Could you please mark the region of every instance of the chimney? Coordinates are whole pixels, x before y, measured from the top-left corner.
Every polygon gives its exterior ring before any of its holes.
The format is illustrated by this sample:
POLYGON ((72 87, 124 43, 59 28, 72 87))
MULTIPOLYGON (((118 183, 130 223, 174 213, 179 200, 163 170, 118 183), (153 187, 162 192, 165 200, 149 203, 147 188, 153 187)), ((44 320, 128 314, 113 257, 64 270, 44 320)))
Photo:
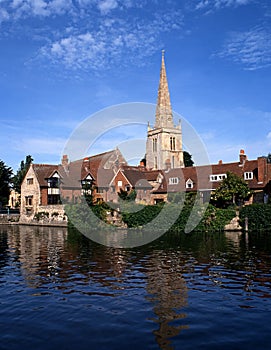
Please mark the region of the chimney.
POLYGON ((246 157, 245 152, 242 148, 240 151, 239 158, 239 160, 240 164, 244 164, 247 159, 247 155, 246 157))
POLYGON ((69 166, 68 165, 69 161, 68 159, 68 155, 63 155, 61 163, 63 167, 69 166))
POLYGON ((222 159, 221 161, 220 159, 218 162, 219 165, 222 165, 223 163, 222 159))
POLYGON ((140 160, 140 162, 139 166, 141 167, 145 167, 146 165, 146 159, 144 158, 140 160))
POLYGON ((258 165, 258 183, 264 183, 266 179, 266 168, 267 161, 266 157, 261 156, 263 157, 257 157, 258 165))

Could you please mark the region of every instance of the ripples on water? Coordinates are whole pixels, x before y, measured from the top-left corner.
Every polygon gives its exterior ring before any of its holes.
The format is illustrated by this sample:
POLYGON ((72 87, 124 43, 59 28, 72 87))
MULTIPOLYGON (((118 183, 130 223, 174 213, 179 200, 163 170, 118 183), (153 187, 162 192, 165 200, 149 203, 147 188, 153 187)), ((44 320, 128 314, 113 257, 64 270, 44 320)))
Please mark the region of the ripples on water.
POLYGON ((0 320, 1 324, 0 349, 189 349, 266 349, 271 347, 269 322, 271 306, 271 276, 270 272, 271 234, 251 234, 247 236, 238 233, 212 234, 201 233, 186 235, 169 233, 147 246, 130 249, 115 249, 95 244, 77 232, 56 228, 44 228, 21 226, 0 226, 0 320))

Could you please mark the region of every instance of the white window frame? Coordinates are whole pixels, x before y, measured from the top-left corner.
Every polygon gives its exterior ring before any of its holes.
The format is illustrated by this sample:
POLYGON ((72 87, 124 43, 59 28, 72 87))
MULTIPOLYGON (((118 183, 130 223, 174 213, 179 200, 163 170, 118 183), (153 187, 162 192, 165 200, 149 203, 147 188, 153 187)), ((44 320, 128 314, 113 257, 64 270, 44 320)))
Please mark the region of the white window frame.
POLYGON ((245 172, 244 175, 244 180, 252 180, 253 178, 253 172, 245 172))
POLYGON ((169 179, 169 185, 175 185, 179 183, 179 178, 177 177, 172 177, 170 178, 169 179))
POLYGON ((218 182, 222 181, 227 178, 227 174, 213 174, 209 176, 210 183, 211 182, 218 182))
POLYGON ((118 180, 117 185, 119 186, 117 187, 122 187, 122 180, 118 180))
POLYGON ((191 189, 195 186, 194 185, 193 181, 189 178, 186 182, 186 187, 187 189, 191 189))

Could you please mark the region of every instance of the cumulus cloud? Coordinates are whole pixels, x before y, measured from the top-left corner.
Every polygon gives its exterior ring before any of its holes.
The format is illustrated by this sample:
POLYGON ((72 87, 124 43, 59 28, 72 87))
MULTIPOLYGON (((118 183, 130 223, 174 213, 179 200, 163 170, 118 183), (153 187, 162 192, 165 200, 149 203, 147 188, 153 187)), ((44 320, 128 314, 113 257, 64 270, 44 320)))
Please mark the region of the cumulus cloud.
POLYGON ((217 55, 218 56, 232 61, 243 66, 244 69, 249 70, 255 70, 268 67, 271 65, 271 31, 262 27, 257 27, 245 32, 236 32, 232 33, 222 49, 217 55))

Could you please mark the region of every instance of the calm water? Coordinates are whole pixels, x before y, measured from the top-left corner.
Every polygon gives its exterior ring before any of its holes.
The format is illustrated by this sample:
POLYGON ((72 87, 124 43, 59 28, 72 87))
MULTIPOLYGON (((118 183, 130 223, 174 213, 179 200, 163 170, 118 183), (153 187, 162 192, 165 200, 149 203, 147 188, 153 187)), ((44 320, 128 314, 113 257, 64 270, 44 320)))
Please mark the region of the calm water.
POLYGON ((147 246, 125 250, 105 247, 94 243, 78 233, 57 228, 10 227, 0 226, 0 349, 9 349, 266 349, 271 348, 271 234, 252 234, 247 237, 234 233, 209 235, 205 234, 180 235, 168 234, 147 246))

